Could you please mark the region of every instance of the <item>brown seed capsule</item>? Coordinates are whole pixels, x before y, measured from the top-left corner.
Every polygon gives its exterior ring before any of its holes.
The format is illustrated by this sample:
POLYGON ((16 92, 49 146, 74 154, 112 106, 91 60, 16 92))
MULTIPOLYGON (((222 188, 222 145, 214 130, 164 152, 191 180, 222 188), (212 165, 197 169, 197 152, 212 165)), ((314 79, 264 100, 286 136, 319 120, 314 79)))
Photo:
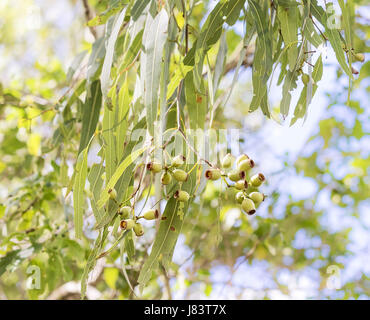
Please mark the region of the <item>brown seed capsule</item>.
POLYGON ((220 179, 221 175, 221 171, 218 169, 210 169, 205 172, 205 177, 208 179, 212 180, 216 180, 220 179))
POLYGON ((259 187, 265 180, 265 176, 261 173, 257 174, 251 177, 250 181, 251 185, 255 187, 259 187))

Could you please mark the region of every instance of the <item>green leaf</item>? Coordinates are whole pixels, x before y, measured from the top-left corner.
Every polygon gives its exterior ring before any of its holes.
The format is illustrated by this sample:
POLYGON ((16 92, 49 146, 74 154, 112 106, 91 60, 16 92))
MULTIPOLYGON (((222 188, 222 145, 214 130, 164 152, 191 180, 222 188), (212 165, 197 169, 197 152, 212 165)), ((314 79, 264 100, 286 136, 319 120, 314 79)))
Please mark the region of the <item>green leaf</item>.
POLYGON ((5 256, 0 259, 0 276, 6 271, 8 266, 14 263, 14 261, 18 260, 19 258, 19 253, 22 251, 20 250, 13 250, 15 251, 8 252, 5 256))
MULTIPOLYGON (((337 59, 342 68, 345 72, 351 79, 353 78, 352 73, 347 63, 342 45, 342 41, 341 36, 339 30, 332 28, 332 26, 328 26, 327 20, 328 18, 327 12, 323 8, 317 4, 317 0, 310 0, 311 5, 310 9, 314 17, 319 20, 321 24, 325 27, 325 33, 335 53, 337 59)), ((327 11, 333 4, 328 2, 327 7, 327 11)), ((307 2, 307 0, 304 1, 307 2)))
POLYGON ((297 87, 297 84, 296 84, 298 76, 298 73, 294 71, 292 72, 288 70, 285 79, 283 87, 283 96, 280 105, 280 110, 281 114, 285 117, 288 115, 291 101, 291 93, 290 93, 293 89, 297 87))
POLYGON ((116 14, 126 5, 125 1, 115 1, 108 9, 101 14, 88 21, 87 25, 90 27, 99 26, 97 25, 105 24, 111 16, 115 15, 116 14))
POLYGON ((181 63, 175 71, 175 73, 172 77, 170 83, 168 84, 167 95, 167 100, 170 99, 173 94, 180 83, 185 77, 188 73, 190 71, 193 69, 193 66, 190 66, 184 65, 181 63))
POLYGON ((91 168, 89 173, 88 178, 90 185, 90 189, 92 193, 92 197, 90 199, 91 205, 96 221, 99 222, 102 218, 104 214, 104 210, 100 209, 98 209, 96 203, 100 196, 100 193, 103 185, 103 181, 101 177, 104 172, 103 161, 102 162, 98 164, 94 164, 91 168))
POLYGON ((144 92, 143 96, 144 104, 146 108, 147 127, 151 135, 154 136, 154 122, 156 121, 157 117, 159 90, 161 67, 164 46, 166 41, 169 17, 165 9, 162 9, 154 19, 149 15, 148 15, 143 37, 143 50, 141 54, 141 79, 144 92))
POLYGON ((220 44, 218 52, 216 59, 215 68, 213 78, 213 90, 212 95, 213 93, 213 99, 216 95, 216 92, 220 82, 223 75, 227 54, 227 49, 226 32, 224 32, 221 37, 220 42, 220 44))
POLYGON ((92 83, 90 90, 88 90, 88 96, 83 106, 82 113, 82 124, 81 137, 79 149, 79 154, 87 146, 96 129, 99 118, 102 102, 102 96, 100 84, 100 80, 97 80, 92 83))
POLYGON ((278 8, 278 17, 280 21, 281 30, 283 37, 285 45, 288 49, 288 55, 289 67, 290 71, 293 71, 295 67, 298 55, 298 30, 297 32, 298 26, 298 7, 294 7, 284 8, 280 6, 278 8))
POLYGON ((195 88, 199 90, 200 86, 203 69, 203 64, 206 52, 210 49, 211 45, 217 42, 222 32, 222 27, 224 22, 224 18, 226 15, 226 11, 229 4, 227 0, 220 0, 210 14, 208 15, 207 19, 202 28, 196 43, 193 45, 196 46, 194 58, 195 59, 194 68, 194 73, 193 71, 195 88))
POLYGON ((246 0, 237 0, 235 1, 229 1, 229 6, 228 4, 227 12, 226 23, 230 26, 234 25, 238 19, 240 15, 240 12, 244 6, 246 0))
POLYGON ((98 208, 102 208, 109 198, 109 190, 113 189, 116 184, 118 180, 122 175, 128 166, 136 160, 147 148, 146 146, 135 151, 131 154, 119 165, 110 179, 102 193, 100 198, 97 204, 98 208))
POLYGON ((103 230, 99 231, 99 234, 95 241, 94 246, 90 253, 88 258, 82 275, 81 282, 81 299, 84 299, 86 293, 88 278, 89 273, 92 271, 96 264, 96 257, 98 256, 102 249, 105 241, 108 235, 108 227, 105 227, 103 230))
MULTIPOLYGON (((140 290, 142 290, 150 279, 153 271, 158 265, 159 262, 165 267, 168 265, 172 258, 173 252, 179 235, 181 231, 184 220, 183 216, 186 212, 189 204, 186 204, 184 208, 180 208, 179 202, 175 200, 172 196, 168 201, 164 210, 158 231, 155 238, 151 252, 144 264, 141 270, 138 278, 138 282, 140 285, 140 290)), ((190 194, 193 194, 196 184, 196 170, 195 168, 189 176, 187 181, 183 184, 181 189, 186 191, 190 194)))
POLYGON ((74 216, 74 220, 75 234, 76 238, 81 239, 82 237, 83 222, 84 196, 84 190, 86 181, 87 171, 87 159, 88 147, 86 147, 79 155, 77 160, 75 172, 76 172, 73 189, 73 196, 74 216))
POLYGON ((256 41, 256 47, 254 56, 260 58, 254 59, 252 80, 253 86, 253 96, 249 110, 253 111, 260 107, 266 116, 270 116, 267 104, 267 82, 272 70, 272 62, 273 60, 271 42, 272 44, 271 35, 272 33, 269 22, 268 8, 265 1, 263 2, 264 6, 262 8, 260 4, 253 0, 249 0, 249 4, 251 9, 251 13, 254 18, 258 37, 256 41))
POLYGON ((101 37, 94 42, 87 66, 87 83, 89 86, 89 83, 99 76, 99 71, 101 70, 101 66, 104 60, 106 50, 105 49, 105 38, 101 37))
POLYGON ((133 6, 131 10, 131 14, 133 21, 139 20, 138 19, 145 9, 151 0, 136 0, 136 1, 133 6))
POLYGON ((101 80, 101 87, 102 93, 104 98, 106 98, 109 88, 110 84, 110 76, 113 59, 115 48, 116 41, 123 22, 125 17, 126 11, 126 7, 116 18, 113 23, 112 30, 107 43, 106 49, 106 53, 104 61, 100 78, 101 80))
POLYGON ((139 52, 140 49, 142 44, 143 32, 145 30, 141 30, 135 37, 131 44, 129 48, 126 52, 120 65, 118 69, 120 74, 124 72, 134 61, 139 52))
MULTIPOLYGON (((291 126, 300 118, 304 117, 306 114, 308 105, 310 104, 311 100, 311 96, 307 97, 307 90, 308 86, 305 86, 302 91, 294 111, 294 117, 291 121, 290 126, 291 126)), ((322 57, 320 56, 317 61, 315 65, 314 69, 312 73, 312 80, 313 78, 315 84, 312 87, 312 97, 313 97, 317 89, 317 82, 320 81, 323 73, 323 68, 322 57)))
POLYGON ((193 76, 193 72, 190 72, 186 75, 184 83, 185 87, 186 107, 187 105, 189 115, 191 119, 190 124, 190 129, 204 128, 207 110, 207 98, 204 92, 204 86, 201 86, 201 92, 195 89, 194 85, 193 76))

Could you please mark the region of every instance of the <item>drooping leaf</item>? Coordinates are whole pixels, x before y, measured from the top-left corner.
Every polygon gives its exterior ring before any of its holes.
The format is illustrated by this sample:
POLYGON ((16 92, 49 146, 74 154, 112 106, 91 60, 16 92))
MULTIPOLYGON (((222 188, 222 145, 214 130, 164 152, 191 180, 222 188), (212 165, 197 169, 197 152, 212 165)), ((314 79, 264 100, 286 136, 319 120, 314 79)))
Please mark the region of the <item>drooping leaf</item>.
POLYGON ((125 159, 117 168, 114 173, 109 180, 105 188, 102 193, 100 198, 97 204, 98 208, 102 208, 109 198, 109 190, 113 189, 116 184, 118 180, 122 175, 128 166, 140 156, 147 148, 148 147, 143 147, 133 152, 127 157, 125 159))
POLYGON ((100 84, 100 80, 97 80, 92 83, 91 87, 88 91, 88 95, 82 109, 82 122, 81 137, 79 149, 79 153, 87 146, 89 141, 95 132, 96 128, 99 118, 102 102, 102 96, 100 84))
POLYGON ((73 189, 73 196, 74 216, 74 220, 75 234, 76 238, 81 239, 82 235, 83 225, 84 199, 84 190, 86 181, 87 171, 87 160, 88 146, 79 154, 77 161, 75 170, 76 172, 73 189))
POLYGON ((106 52, 104 61, 100 78, 101 80, 101 89, 105 101, 109 88, 110 84, 110 76, 114 53, 115 46, 118 35, 125 17, 126 12, 126 8, 121 11, 121 12, 115 19, 112 26, 112 30, 110 35, 108 41, 106 48, 106 52))
POLYGON ((278 17, 280 21, 281 30, 283 37, 285 46, 288 48, 288 55, 289 67, 290 71, 293 71, 295 66, 298 55, 298 12, 298 7, 293 7, 293 6, 286 8, 279 6, 278 9, 278 17))

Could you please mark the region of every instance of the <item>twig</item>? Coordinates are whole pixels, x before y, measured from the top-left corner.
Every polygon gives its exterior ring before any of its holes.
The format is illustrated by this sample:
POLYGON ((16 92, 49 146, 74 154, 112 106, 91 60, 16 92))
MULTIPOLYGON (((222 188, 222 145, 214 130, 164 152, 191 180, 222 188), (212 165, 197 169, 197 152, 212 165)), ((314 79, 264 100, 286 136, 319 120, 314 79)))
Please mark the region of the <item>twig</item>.
MULTIPOLYGON (((88 0, 82 0, 85 11, 84 14, 85 14, 86 22, 89 22, 93 17, 93 15, 90 7, 88 3, 88 0)), ((98 38, 97 33, 94 27, 89 26, 90 31, 96 40, 98 38)))

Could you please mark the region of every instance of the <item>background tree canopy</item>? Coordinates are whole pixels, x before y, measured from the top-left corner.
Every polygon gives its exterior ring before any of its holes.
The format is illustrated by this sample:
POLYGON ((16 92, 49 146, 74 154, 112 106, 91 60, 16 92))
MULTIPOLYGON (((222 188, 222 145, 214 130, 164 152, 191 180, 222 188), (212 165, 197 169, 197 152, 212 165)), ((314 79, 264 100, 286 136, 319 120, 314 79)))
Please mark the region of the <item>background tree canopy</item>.
POLYGON ((308 298, 368 299, 370 294, 369 177, 370 154, 369 141, 369 83, 370 65, 367 61, 370 13, 364 1, 271 0, 237 0, 203 1, 181 0, 92 0, 47 2, 43 0, 1 1, 0 8, 0 68, 2 76, 0 87, 0 299, 114 299, 231 298, 245 299, 308 298), (234 198, 238 191, 225 175, 217 181, 206 180, 205 170, 221 168, 221 160, 229 152, 236 156, 245 152, 257 163, 245 179, 250 183, 254 174, 262 171, 267 180, 260 189, 267 197, 254 215, 248 216, 234 198), (122 219, 140 217, 149 209, 158 209, 161 217, 152 222, 140 218, 144 232, 122 229, 122 219), (187 181, 179 182, 170 160, 183 155, 187 157, 180 169, 188 173, 187 181), (158 160, 171 179, 168 184, 149 169, 158 160), (189 192, 190 201, 179 202, 179 190, 189 192), (125 205, 135 210, 127 218, 121 210, 125 205))

